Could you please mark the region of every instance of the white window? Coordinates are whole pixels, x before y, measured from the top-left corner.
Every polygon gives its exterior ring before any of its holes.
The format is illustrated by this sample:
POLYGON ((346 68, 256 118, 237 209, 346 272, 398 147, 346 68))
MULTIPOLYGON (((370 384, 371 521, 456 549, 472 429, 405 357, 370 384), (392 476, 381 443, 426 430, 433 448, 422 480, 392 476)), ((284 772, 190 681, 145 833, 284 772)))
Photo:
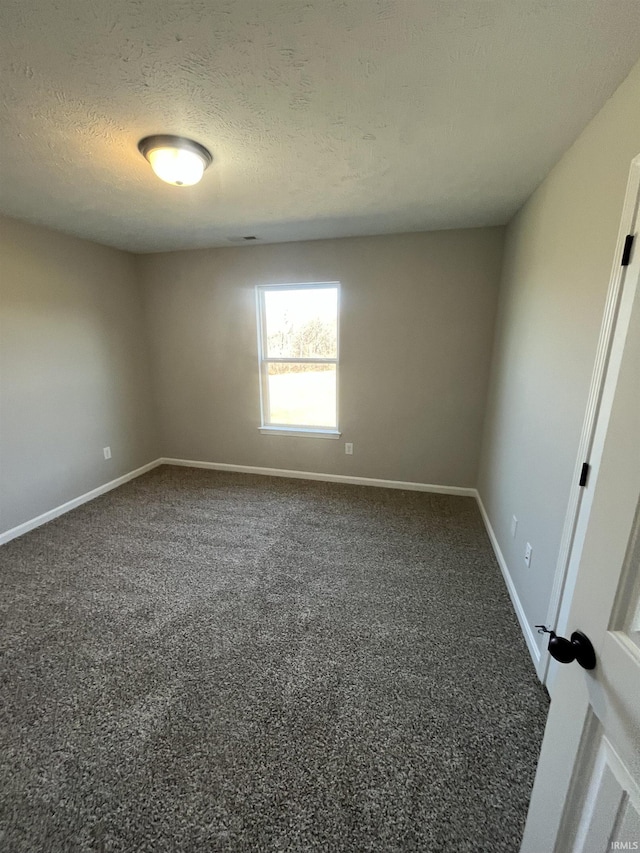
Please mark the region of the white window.
POLYGON ((339 437, 337 413, 339 285, 336 281, 323 283, 257 286, 258 347, 261 388, 262 432, 334 437, 339 437))

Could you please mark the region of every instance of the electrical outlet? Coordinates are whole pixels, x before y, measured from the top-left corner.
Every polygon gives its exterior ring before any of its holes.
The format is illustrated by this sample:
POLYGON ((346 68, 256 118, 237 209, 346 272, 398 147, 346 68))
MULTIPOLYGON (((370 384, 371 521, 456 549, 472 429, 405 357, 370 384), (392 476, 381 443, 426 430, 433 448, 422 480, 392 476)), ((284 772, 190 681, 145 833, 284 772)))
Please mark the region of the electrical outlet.
POLYGON ((107 460, 111 459, 111 449, 110 447, 106 447, 104 448, 103 449, 104 459, 107 460))
POLYGON ((514 515, 512 516, 511 525, 511 534, 512 538, 515 538, 516 536, 518 521, 517 517, 514 515))
POLYGON ((532 552, 532 547, 530 543, 526 543, 524 560, 527 567, 529 567, 531 562, 532 552))
POLYGON ((345 442, 345 454, 349 455, 353 455, 353 443, 351 443, 347 442, 346 444, 345 442))

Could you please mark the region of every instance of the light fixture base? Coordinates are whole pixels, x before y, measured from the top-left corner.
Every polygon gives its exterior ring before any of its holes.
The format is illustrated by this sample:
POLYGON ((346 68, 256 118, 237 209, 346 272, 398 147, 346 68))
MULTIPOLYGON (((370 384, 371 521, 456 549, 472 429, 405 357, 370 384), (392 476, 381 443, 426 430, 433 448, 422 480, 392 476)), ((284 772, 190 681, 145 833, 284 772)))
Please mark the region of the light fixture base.
POLYGON ((147 159, 150 152, 156 149, 163 148, 177 148, 185 150, 189 150, 199 155, 203 159, 205 170, 212 162, 212 155, 203 145, 187 138, 175 135, 162 134, 146 136, 138 142, 138 149, 143 156, 147 159))
POLYGON ((212 161, 212 157, 209 151, 202 145, 192 140, 174 135, 162 134, 143 138, 138 144, 138 149, 148 162, 157 176, 166 183, 179 187, 190 186, 197 184, 212 161))

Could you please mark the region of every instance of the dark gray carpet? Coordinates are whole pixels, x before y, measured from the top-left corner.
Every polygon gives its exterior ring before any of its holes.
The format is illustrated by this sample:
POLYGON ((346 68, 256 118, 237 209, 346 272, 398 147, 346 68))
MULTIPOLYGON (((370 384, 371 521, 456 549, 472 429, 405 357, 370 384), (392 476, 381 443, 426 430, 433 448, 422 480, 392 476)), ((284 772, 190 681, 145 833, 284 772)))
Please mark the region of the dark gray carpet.
POLYGON ((456 851, 517 851, 547 710, 474 500, 465 498, 163 467, 0 548, 2 591, 0 755, 0 848, 3 852, 182 851, 456 851))

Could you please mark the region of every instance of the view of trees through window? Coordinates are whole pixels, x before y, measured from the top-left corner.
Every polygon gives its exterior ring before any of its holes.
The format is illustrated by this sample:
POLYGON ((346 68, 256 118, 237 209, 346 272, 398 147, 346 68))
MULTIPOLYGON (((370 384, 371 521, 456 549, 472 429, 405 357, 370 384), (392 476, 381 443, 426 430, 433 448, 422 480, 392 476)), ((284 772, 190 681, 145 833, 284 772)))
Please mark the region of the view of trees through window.
POLYGON ((336 427, 337 315, 337 285, 328 285, 320 287, 312 286, 296 288, 265 288, 262 295, 263 361, 267 362, 267 370, 263 377, 263 400, 267 405, 263 414, 265 423, 270 425, 336 427))
MULTIPOLYGON (((267 345, 269 357, 306 358, 334 358, 336 353, 336 333, 335 320, 332 322, 320 317, 312 318, 297 326, 285 311, 279 328, 268 336, 267 345)), ((333 366, 320 362, 307 365, 306 369, 325 370, 333 366)), ((284 368, 291 366, 302 369, 301 365, 280 364, 274 363, 272 368, 284 368)), ((273 370, 275 374, 283 370, 273 370)))

